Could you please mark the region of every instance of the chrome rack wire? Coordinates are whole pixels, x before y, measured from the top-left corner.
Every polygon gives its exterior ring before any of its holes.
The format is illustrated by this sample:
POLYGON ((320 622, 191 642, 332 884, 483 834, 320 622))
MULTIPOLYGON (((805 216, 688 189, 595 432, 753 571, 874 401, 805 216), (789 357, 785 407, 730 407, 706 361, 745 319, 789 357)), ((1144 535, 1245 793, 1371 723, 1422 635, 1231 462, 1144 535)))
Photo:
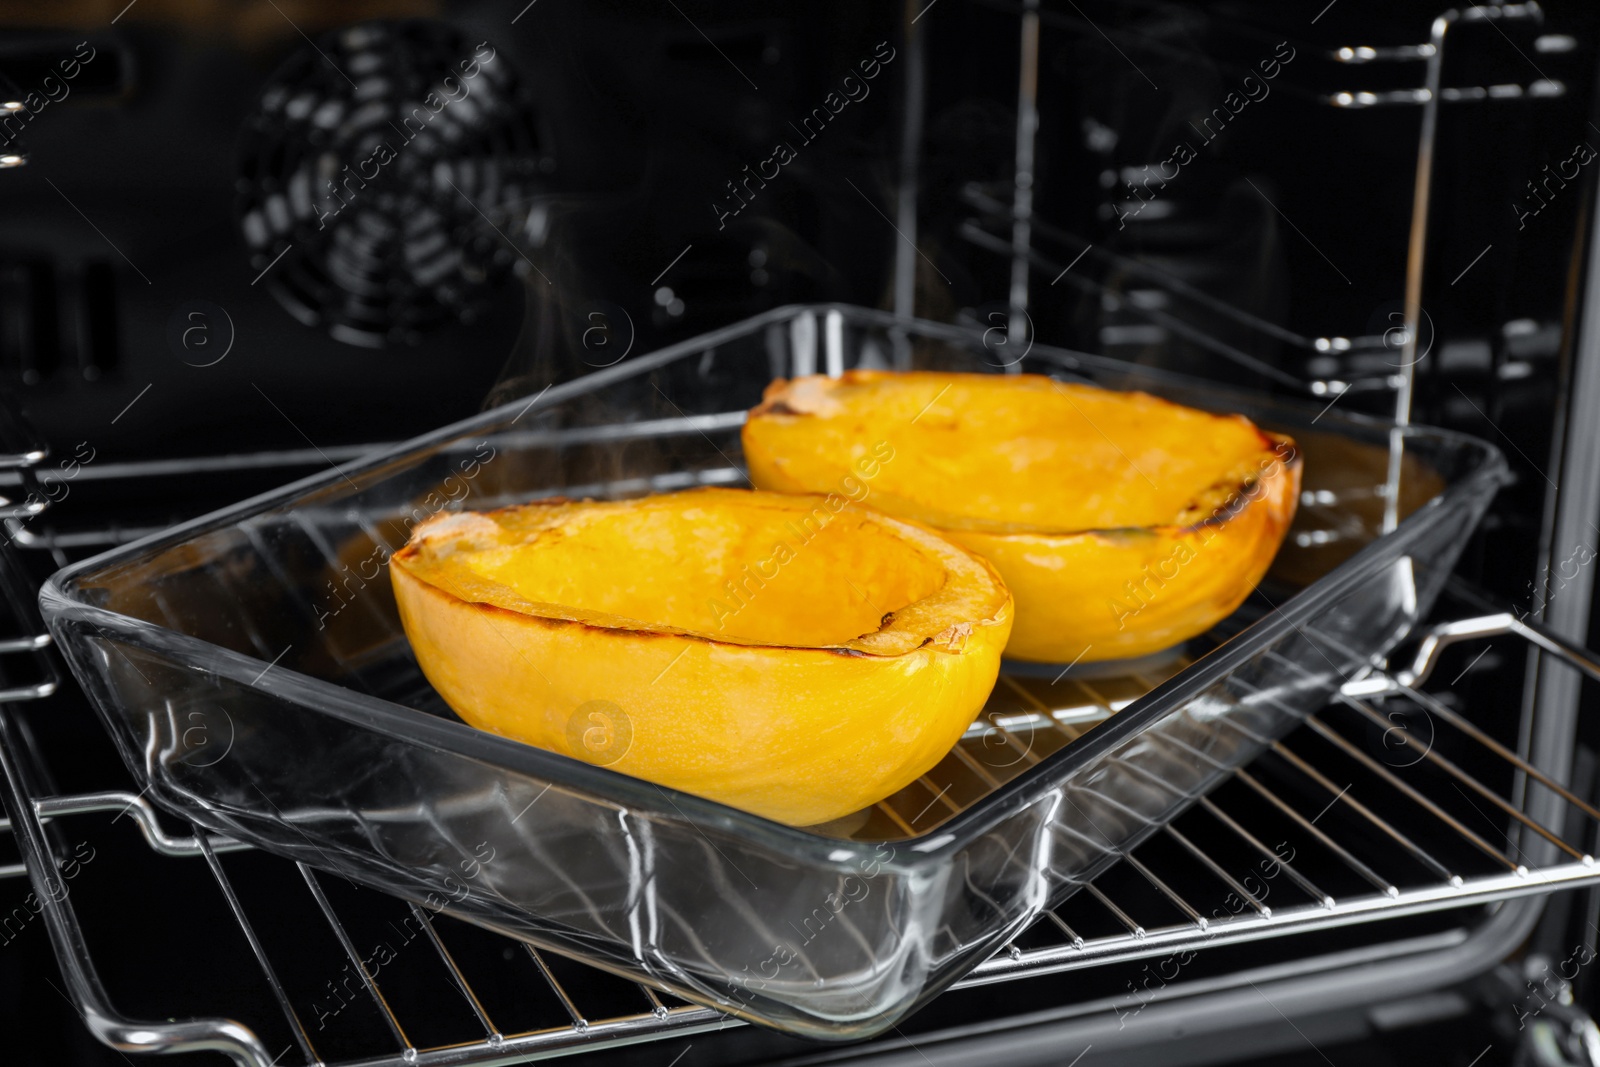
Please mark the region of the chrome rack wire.
MULTIPOLYGON (((1051 910, 955 988, 971 987, 1477 904, 1600 882, 1600 867, 1584 842, 1600 827, 1600 811, 1455 710, 1447 695, 1428 691, 1429 676, 1449 645, 1514 635, 1597 679, 1597 657, 1513 616, 1504 614, 1448 622, 1423 633, 1411 663, 1351 680, 1332 704, 1174 822, 1120 857, 1122 863, 1051 910), (1521 802, 1532 788, 1557 796, 1584 828, 1564 833, 1533 820, 1521 802), (1431 728, 1425 744, 1417 744, 1413 725, 1396 725, 1400 714, 1421 715, 1431 728), (1534 863, 1534 837, 1557 851, 1554 862, 1534 863), (1363 729, 1383 731, 1376 757, 1363 729)), ((0 760, 20 848, 75 1002, 98 1037, 125 1052, 221 1049, 242 1064, 450 1065, 528 1060, 688 1035, 741 1024, 713 1009, 683 1004, 642 985, 600 1004, 586 999, 532 946, 517 946, 545 993, 560 1006, 559 1022, 532 1028, 513 1027, 486 1008, 483 981, 449 944, 465 935, 454 919, 374 893, 384 907, 425 934, 420 951, 459 995, 472 1027, 444 1042, 422 1040, 386 987, 389 977, 364 963, 350 922, 362 918, 327 892, 327 877, 301 865, 298 874, 318 918, 302 934, 331 940, 358 980, 355 990, 382 1021, 383 1045, 335 1059, 322 1049, 315 1002, 281 980, 272 940, 264 936, 223 856, 244 847, 190 826, 186 834, 169 834, 146 799, 124 791, 48 796, 22 742, 16 703, 0 709, 0 760), (200 857, 244 940, 281 1020, 206 1018, 159 1022, 129 1020, 107 999, 71 899, 46 890, 60 864, 45 826, 96 813, 128 813, 151 851, 178 864, 200 857), (269 1051, 259 1036, 265 1024, 293 1035, 289 1048, 269 1051)), ((1077 687, 1088 704, 1019 700, 1019 714, 982 719, 968 735, 978 746, 1001 744, 1023 765, 1037 759, 1036 733, 1076 734, 1123 705, 1107 682, 1083 681, 1077 687)), ((909 833, 923 820, 895 813, 893 820, 909 833)))
MULTIPOLYGON (((6 682, 0 685, 0 703, 34 700, 52 695, 58 689, 60 678, 54 657, 45 652, 52 642, 38 613, 31 584, 21 576, 21 570, 11 558, 15 533, 22 523, 43 513, 51 502, 37 476, 37 467, 48 457, 49 451, 32 427, 6 403, 0 401, 0 484, 5 485, 5 495, 0 495, 0 605, 5 624, 0 626, 0 658, 7 659, 6 682), (26 681, 14 681, 10 661, 21 654, 31 658, 35 667, 26 681)), ((0 877, 21 873, 8 868, 0 870, 0 877)))
MULTIPOLYGON (((1330 354, 1393 353, 1392 336, 1306 336, 1228 302, 1142 259, 1097 246, 1087 239, 1035 215, 1032 230, 1041 241, 1062 247, 1070 263, 1081 257, 1126 277, 1134 278, 1198 308, 1223 317, 1275 343, 1283 344, 1307 358, 1330 354)), ((1125 310, 1251 370, 1267 374, 1261 361, 1210 335, 1179 316, 1083 276, 1073 275, 1069 284, 1083 292, 1098 296, 1107 310, 1125 310)), ((995 231, 1006 223, 1010 208, 995 197, 993 189, 973 182, 963 190, 963 199, 982 219, 969 221, 961 231, 963 238, 983 250, 1010 253, 1010 246, 995 231)), ((1347 391, 1367 391, 1392 388, 1388 375, 1346 381, 1297 378, 1272 367, 1281 376, 1273 380, 1320 396, 1347 391)), ((1043 260, 1034 263, 1042 270, 1048 268, 1043 260)))
MULTIPOLYGON (((1170 332, 1239 366, 1298 392, 1316 395, 1340 394, 1352 388, 1352 383, 1307 381, 1245 352, 1191 324, 1181 317, 1156 307, 1146 307, 1126 299, 1112 288, 1068 270, 1072 263, 1060 263, 1029 247, 1020 256, 1030 267, 1063 280, 1079 291, 1099 297, 1111 308, 1129 311, 1170 332)), ((1009 240, 990 231, 976 220, 969 220, 960 226, 959 235, 976 248, 1008 257, 1016 254, 1009 240)))
POLYGON ((1282 908, 1270 907, 1172 825, 1161 831, 1249 906, 1218 921, 1207 917, 1139 860, 1139 848, 1123 858, 1177 907, 1186 921, 1159 926, 1136 924, 1098 894, 1093 894, 1128 927, 1124 934, 1084 941, 1060 920, 1061 906, 1051 915, 1072 940, 1066 944, 1027 951, 1007 949, 976 968, 965 985, 1005 980, 1021 973, 1061 972, 1116 960, 1168 955, 1176 951, 1234 943, 1600 883, 1600 866, 1584 840, 1600 827, 1600 811, 1423 688, 1445 647, 1463 641, 1513 635, 1600 681, 1600 657, 1509 613, 1441 623, 1424 634, 1412 664, 1389 673, 1375 671, 1344 686, 1336 700, 1285 741, 1270 744, 1269 754, 1235 774, 1235 780, 1304 833, 1308 852, 1320 850, 1368 888, 1348 895, 1331 895, 1206 796, 1197 805, 1266 861, 1270 879, 1281 872, 1301 897, 1282 908), (1348 720, 1375 727, 1384 739, 1409 731, 1380 709, 1379 702, 1397 698, 1425 716, 1431 727, 1443 726, 1512 773, 1506 780, 1513 788, 1496 791, 1463 768, 1461 759, 1442 754, 1432 733, 1423 745, 1404 735, 1396 747, 1408 753, 1398 764, 1377 758, 1349 736, 1348 720), (1319 741, 1368 773, 1370 782, 1410 809, 1424 830, 1403 830, 1380 812, 1386 807, 1366 800, 1322 771, 1304 751, 1319 741), (1507 795, 1527 780, 1557 796, 1574 813, 1594 824, 1576 842, 1533 819, 1507 795), (1370 852, 1362 838, 1375 833, 1391 842, 1410 863, 1376 869, 1361 857, 1370 852), (1344 839, 1316 825, 1329 810, 1343 803, 1352 835, 1344 839), (1563 859, 1535 866, 1526 843, 1531 834, 1545 840, 1563 859), (1260 768, 1275 762, 1304 788, 1270 788, 1260 768), (1413 767, 1435 772, 1426 785, 1407 773, 1413 767), (1446 859, 1439 842, 1469 847, 1446 859), (1310 806, 1286 798, 1297 793, 1312 798, 1310 806))
MULTIPOLYGON (((1012 274, 1008 331, 1016 332, 1028 305, 1029 273, 1034 267, 1104 301, 1108 309, 1126 312, 1282 386, 1332 398, 1351 391, 1388 391, 1394 394, 1396 422, 1409 423, 1418 338, 1422 335, 1421 298, 1439 107, 1448 103, 1553 99, 1566 95, 1566 84, 1543 76, 1526 84, 1445 85, 1442 78, 1446 48, 1456 26, 1490 24, 1508 41, 1503 24, 1542 29, 1545 15, 1538 3, 1473 4, 1444 11, 1432 21, 1427 42, 1395 47, 1346 46, 1314 50, 1342 73, 1376 65, 1425 63, 1421 86, 1400 89, 1315 91, 1287 84, 1283 88, 1318 105, 1348 110, 1411 105, 1421 110, 1407 267, 1407 294, 1403 325, 1378 337, 1303 337, 1199 291, 1135 259, 1096 249, 1087 241, 1037 220, 1033 207, 1031 160, 1037 128, 1037 78, 1040 23, 1121 40, 1125 46, 1186 58, 1184 50, 1137 32, 1101 28, 1075 7, 1072 12, 1041 7, 1038 0, 979 0, 981 4, 1021 16, 1023 59, 1018 75, 1019 111, 1012 204, 993 195, 1006 187, 969 186, 962 195, 980 215, 959 227, 959 238, 983 250, 1010 258, 1012 274), (1135 300, 1069 270, 1083 254, 1117 267, 1166 294, 1225 317, 1266 340, 1312 355, 1345 357, 1353 365, 1332 376, 1321 374, 1296 376, 1247 353, 1178 316, 1135 300), (1356 365, 1361 354, 1391 351, 1393 338, 1400 338, 1398 362, 1379 361, 1399 373, 1356 365), (1034 235, 1070 247, 1065 265, 1040 255, 1034 247, 1034 235)), ((1542 35, 1533 46, 1540 51, 1565 52, 1574 47, 1571 37, 1542 35)))

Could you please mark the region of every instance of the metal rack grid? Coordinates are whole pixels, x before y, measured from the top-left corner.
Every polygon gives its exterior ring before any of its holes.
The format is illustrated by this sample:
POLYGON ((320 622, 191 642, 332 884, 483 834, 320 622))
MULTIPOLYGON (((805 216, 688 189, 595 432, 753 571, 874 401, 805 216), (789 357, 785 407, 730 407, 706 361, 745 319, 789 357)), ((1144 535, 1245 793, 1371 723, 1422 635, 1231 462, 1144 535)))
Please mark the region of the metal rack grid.
MULTIPOLYGON (((1452 643, 1512 633, 1597 678, 1600 666, 1591 655, 1509 615, 1454 622, 1428 632, 1405 669, 1371 672, 1347 684, 1341 698, 1210 796, 1194 797, 1191 810, 1122 856, 1118 865, 1049 912, 955 987, 965 988, 1462 907, 1600 881, 1587 836, 1600 826, 1600 810, 1555 782, 1424 687, 1442 652, 1452 643), (1392 715, 1422 713, 1450 737, 1397 767, 1361 744, 1362 729, 1394 730, 1392 715), (1554 799, 1592 826, 1578 833, 1534 821, 1535 799, 1554 799), (1528 859, 1541 842, 1560 852, 1551 860, 1528 859), (1277 831, 1295 844, 1293 856, 1274 849, 1277 831)), ((712 1008, 688 1005, 631 982, 631 992, 596 1001, 570 989, 557 967, 531 947, 507 941, 533 971, 527 997, 544 997, 560 1008, 555 1021, 523 1026, 488 1006, 484 983, 460 948, 458 921, 386 896, 374 905, 420 931, 437 976, 459 992, 463 1027, 443 1041, 419 1036, 431 1022, 410 1014, 388 988, 391 979, 366 967, 350 923, 363 917, 342 906, 327 877, 301 865, 285 891, 301 895, 317 937, 348 966, 353 989, 380 1024, 360 1053, 332 1055, 324 1048, 316 997, 284 979, 275 946, 226 856, 247 847, 189 826, 171 833, 146 798, 121 789, 61 794, 49 787, 48 761, 29 740, 25 704, 55 690, 48 665, 45 681, 0 692, 0 761, 21 860, 0 874, 30 875, 74 1001, 98 1038, 124 1051, 225 1050, 242 1064, 471 1064, 542 1058, 723 1029, 741 1022, 712 1008), (118 1010, 101 984, 89 940, 70 900, 49 890, 66 859, 59 830, 71 819, 128 814, 153 853, 176 864, 202 864, 244 941, 253 967, 270 991, 272 1018, 199 1018, 165 1023, 131 1019, 118 1010), (268 1049, 262 1034, 290 1034, 288 1046, 268 1049)), ((989 707, 939 769, 877 807, 857 836, 924 834, 961 807, 951 785, 964 773, 986 792, 1111 716, 1184 664, 1178 661, 1126 679, 1004 679, 989 707)), ((116 531, 75 531, 72 546, 45 527, 22 532, 13 527, 14 545, 0 545, 0 586, 14 621, 0 649, 50 659, 26 585, 14 572, 18 547, 62 552, 118 539, 116 531)))
MULTIPOLYGON (((964 988, 1467 906, 1600 881, 1591 845, 1530 819, 1532 795, 1549 795, 1599 827, 1600 811, 1549 779, 1422 687, 1442 651, 1450 642, 1513 633, 1599 678, 1594 658, 1508 615, 1457 622, 1431 632, 1406 670, 1370 674, 1347 685, 1342 698, 1211 796, 1197 797, 1190 812, 1122 856, 1120 865, 1054 909, 956 986, 964 988), (1423 712, 1488 761, 1487 773, 1454 751, 1427 749, 1416 764, 1436 775, 1421 785, 1351 740, 1366 725, 1389 726, 1399 706, 1423 712), (1298 854, 1289 859, 1274 849, 1262 813, 1291 828, 1298 854), (1562 850, 1553 862, 1524 859, 1535 837, 1562 850), (1349 786, 1354 771, 1385 798, 1380 802, 1349 786)), ((381 1020, 381 1040, 353 1055, 330 1055, 321 1045, 314 999, 283 980, 273 946, 224 857, 244 846, 189 826, 173 834, 143 797, 114 789, 58 795, 48 784, 45 762, 27 740, 25 701, 50 695, 55 680, 0 693, 17 706, 0 709, 0 759, 22 862, 2 871, 31 876, 74 1000, 97 1037, 123 1051, 227 1050, 239 1063, 465 1064, 541 1058, 740 1026, 715 1009, 682 1004, 637 984, 628 996, 596 1002, 570 990, 550 961, 521 943, 507 942, 525 956, 544 995, 560 1007, 560 1021, 538 1027, 513 1024, 486 1005, 485 989, 456 945, 455 921, 388 897, 379 905, 423 932, 437 975, 458 990, 471 1026, 442 1041, 418 1036, 428 1021, 411 1015, 386 991, 390 978, 368 970, 328 878, 302 866, 289 890, 310 898, 314 934, 343 957, 366 1007, 381 1020), (251 966, 271 990, 273 1018, 200 1018, 164 1023, 130 1019, 115 1007, 97 976, 91 944, 69 900, 54 898, 49 881, 67 860, 50 835, 72 818, 127 813, 154 854, 193 866, 198 858, 248 947, 251 966), (294 1037, 287 1048, 268 1049, 261 1035, 269 1030, 294 1037)), ((939 770, 878 807, 861 834, 922 834, 960 807, 938 784, 963 769, 990 790, 1107 718, 1183 664, 1176 662, 1131 680, 1132 692, 1119 692, 1119 681, 1076 677, 1056 685, 1007 676, 989 709, 939 770)), ((22 581, 9 573, 16 551, 0 545, 0 582, 17 623, 0 649, 43 656, 46 644, 22 581)), ((128 530, 71 531, 65 538, 36 523, 36 532, 12 528, 15 545, 55 554, 120 540, 128 530)), ((182 474, 162 468, 129 475, 182 474)))
MULTIPOLYGON (((1444 648, 1456 642, 1514 634, 1598 679, 1600 660, 1512 616, 1498 615, 1449 623, 1428 631, 1408 667, 1353 680, 1334 703, 1182 817, 1124 856, 1108 875, 1042 915, 1033 927, 956 986, 969 987, 1446 909, 1600 882, 1600 868, 1584 840, 1600 827, 1600 810, 1552 779, 1423 687, 1444 648), (1579 834, 1540 824, 1527 814, 1529 795, 1539 790, 1559 799, 1586 828, 1579 834), (1402 761, 1377 757, 1360 741, 1363 727, 1402 732, 1402 761), (1418 747, 1393 715, 1423 714, 1439 734, 1418 747), (1290 828, 1295 847, 1273 846, 1270 824, 1290 828), (1550 862, 1535 862, 1535 838, 1558 854, 1550 862)), ((349 923, 325 889, 326 876, 299 865, 300 880, 359 984, 360 994, 381 1019, 389 1044, 354 1057, 328 1058, 308 1025, 318 1009, 280 980, 270 940, 263 938, 222 856, 245 846, 195 829, 172 835, 144 797, 121 791, 48 796, 31 752, 19 705, 0 708, 0 756, 23 865, 45 905, 44 915, 78 1007, 99 1038, 127 1052, 219 1048, 252 1067, 289 1062, 403 1065, 470 1064, 532 1059, 717 1030, 741 1023, 711 1008, 681 1004, 638 984, 631 1002, 584 1003, 534 947, 518 945, 563 1013, 560 1023, 523 1030, 496 1021, 451 943, 453 920, 384 896, 384 907, 425 933, 434 965, 465 1002, 477 1026, 445 1043, 419 1041, 358 950, 349 923), (96 975, 92 954, 69 899, 48 892, 48 880, 62 863, 48 833, 66 820, 97 813, 129 814, 151 850, 176 862, 203 861, 259 969, 294 1040, 291 1048, 270 1051, 247 1020, 209 1018, 163 1023, 127 1020, 110 1003, 96 975)), ((1004 747, 1026 765, 1033 731, 1080 732, 1090 715, 1081 703, 980 721, 967 741, 1004 747)), ((1103 719, 1121 703, 1080 682, 1103 719)))

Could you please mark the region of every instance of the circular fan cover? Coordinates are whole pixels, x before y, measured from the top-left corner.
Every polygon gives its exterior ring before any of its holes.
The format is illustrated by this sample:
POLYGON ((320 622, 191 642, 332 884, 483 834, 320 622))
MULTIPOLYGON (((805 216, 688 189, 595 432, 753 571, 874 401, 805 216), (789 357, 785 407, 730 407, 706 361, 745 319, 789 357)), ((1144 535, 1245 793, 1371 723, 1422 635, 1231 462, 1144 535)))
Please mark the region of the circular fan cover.
POLYGON ((510 243, 518 237, 543 163, 531 106, 506 57, 487 43, 472 44, 451 27, 431 20, 369 22, 337 30, 293 55, 272 75, 243 134, 239 165, 239 223, 263 282, 294 317, 348 343, 376 347, 393 342, 415 343, 428 327, 456 319, 469 320, 522 254, 510 243))

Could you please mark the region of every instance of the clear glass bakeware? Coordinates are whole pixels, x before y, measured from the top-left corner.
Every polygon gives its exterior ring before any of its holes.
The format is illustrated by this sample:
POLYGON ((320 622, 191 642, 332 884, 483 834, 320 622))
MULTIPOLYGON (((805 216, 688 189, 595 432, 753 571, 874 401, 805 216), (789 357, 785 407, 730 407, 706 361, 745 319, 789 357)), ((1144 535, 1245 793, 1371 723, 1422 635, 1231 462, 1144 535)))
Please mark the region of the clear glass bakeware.
POLYGON ((1018 360, 980 333, 843 306, 785 308, 519 399, 438 432, 63 569, 39 597, 49 628, 149 797, 204 827, 768 1026, 817 1037, 858 1038, 881 1032, 948 985, 1318 707, 1400 641, 1429 608, 1506 470, 1494 447, 1462 435, 1274 401, 1101 358, 1035 346, 1018 360), (1165 661, 1074 671, 1008 666, 985 713, 939 768, 873 810, 822 828, 797 829, 470 728, 455 718, 419 673, 398 621, 384 564, 417 520, 446 508, 486 508, 548 495, 620 497, 706 484, 744 485, 737 428, 771 376, 840 371, 853 366, 1042 373, 1244 414, 1299 441, 1306 468, 1300 515, 1266 583, 1237 615, 1165 661), (1397 487, 1386 486, 1392 441, 1404 440, 1397 487), (1385 500, 1398 500, 1399 526, 1383 533, 1385 500))

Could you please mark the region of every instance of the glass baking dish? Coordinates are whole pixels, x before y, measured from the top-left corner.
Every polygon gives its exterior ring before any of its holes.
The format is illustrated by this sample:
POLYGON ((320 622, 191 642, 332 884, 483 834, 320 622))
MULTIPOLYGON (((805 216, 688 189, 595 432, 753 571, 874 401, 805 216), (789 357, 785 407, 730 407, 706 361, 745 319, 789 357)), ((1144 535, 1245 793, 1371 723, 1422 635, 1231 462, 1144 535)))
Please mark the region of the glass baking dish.
POLYGON ((1427 611, 1506 470, 1494 447, 1462 435, 1263 398, 1103 358, 1036 346, 1017 359, 997 336, 844 306, 788 307, 611 367, 61 570, 40 593, 49 628, 150 798, 201 826, 768 1026, 815 1037, 858 1038, 882 1032, 948 985, 1291 727, 1394 646, 1427 611), (706 484, 743 485, 737 429, 770 376, 839 371, 854 366, 1039 373, 1163 395, 1193 406, 1242 413, 1299 441, 1306 478, 1297 521, 1260 592, 1214 632, 1161 659, 1083 668, 1008 665, 985 712, 940 767, 873 810, 820 828, 798 829, 466 727, 421 677, 399 624, 384 564, 416 521, 445 508, 496 506, 546 495, 618 497, 706 484), (1404 439, 1396 528, 1383 534, 1391 438, 1404 439))

